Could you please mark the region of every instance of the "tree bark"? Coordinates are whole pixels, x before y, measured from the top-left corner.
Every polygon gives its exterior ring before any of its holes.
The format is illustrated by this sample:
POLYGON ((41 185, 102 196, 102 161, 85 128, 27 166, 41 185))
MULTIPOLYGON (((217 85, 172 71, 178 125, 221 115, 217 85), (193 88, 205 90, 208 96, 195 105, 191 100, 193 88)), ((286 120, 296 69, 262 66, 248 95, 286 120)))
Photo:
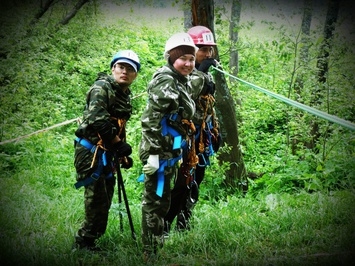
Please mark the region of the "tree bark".
MULTIPOLYGON (((310 30, 312 18, 312 0, 304 0, 304 7, 301 28, 301 42, 300 40, 301 46, 299 56, 299 63, 298 67, 300 71, 297 75, 296 78, 293 89, 296 96, 295 100, 302 103, 304 102, 301 96, 302 91, 304 86, 304 73, 307 71, 309 63, 309 47, 310 43, 309 40, 310 30)), ((294 155, 297 153, 298 145, 300 142, 299 138, 299 134, 298 134, 292 138, 291 145, 292 154, 294 155)), ((308 147, 308 143, 301 143, 307 147, 308 147)), ((303 112, 298 115, 303 116, 304 114, 303 112)))
MULTIPOLYGON (((216 86, 216 111, 219 119, 223 141, 223 143, 227 143, 231 150, 229 151, 222 150, 219 155, 220 163, 228 163, 230 167, 226 172, 226 179, 225 181, 226 185, 246 191, 247 189, 247 174, 239 142, 237 122, 235 104, 228 87, 224 74, 216 70, 215 80, 216 86)), ((200 25, 208 27, 214 34, 214 1, 210 0, 200 1, 196 0, 192 0, 191 8, 192 20, 192 26, 200 25)), ((216 60, 219 60, 218 45, 216 46, 215 53, 216 60)))
POLYGON ((183 13, 184 11, 184 28, 187 30, 193 26, 192 23, 192 10, 191 1, 189 0, 184 0, 184 5, 185 7, 183 13))
MULTIPOLYGON (((296 76, 296 81, 294 86, 294 90, 297 95, 300 95, 303 88, 303 76, 304 68, 308 67, 309 59, 309 40, 310 30, 312 18, 312 0, 304 0, 304 10, 302 19, 301 32, 302 32, 301 43, 302 46, 300 50, 299 61, 299 65, 302 72, 296 76)), ((302 99, 295 99, 297 100, 302 102, 302 99)))
MULTIPOLYGON (((322 93, 323 84, 326 83, 326 76, 328 72, 329 66, 329 57, 332 46, 332 41, 335 29, 335 25, 337 21, 340 5, 338 0, 329 0, 328 5, 323 34, 324 39, 319 53, 317 62, 318 74, 317 74, 319 85, 314 91, 312 95, 311 104, 313 106, 317 106, 321 104, 323 100, 322 93)), ((311 123, 311 132, 312 139, 308 145, 308 147, 318 152, 318 149, 316 149, 316 144, 320 136, 319 125, 317 121, 313 120, 311 123)))
MULTIPOLYGON (((335 26, 337 19, 340 5, 338 0, 328 0, 328 6, 326 18, 323 32, 324 40, 320 50, 317 63, 318 71, 318 80, 321 84, 326 82, 326 75, 328 71, 329 57, 331 46, 332 39, 334 34, 335 26)), ((315 102, 318 102, 319 95, 316 95, 315 102)))
MULTIPOLYGON (((229 34, 231 42, 231 47, 229 63, 229 68, 230 68, 233 75, 236 76, 238 75, 238 71, 239 65, 238 66, 239 60, 238 51, 235 46, 238 40, 238 28, 240 19, 241 11, 241 0, 232 0, 231 18, 229 32, 229 34)), ((230 79, 231 83, 235 81, 235 79, 230 79)))

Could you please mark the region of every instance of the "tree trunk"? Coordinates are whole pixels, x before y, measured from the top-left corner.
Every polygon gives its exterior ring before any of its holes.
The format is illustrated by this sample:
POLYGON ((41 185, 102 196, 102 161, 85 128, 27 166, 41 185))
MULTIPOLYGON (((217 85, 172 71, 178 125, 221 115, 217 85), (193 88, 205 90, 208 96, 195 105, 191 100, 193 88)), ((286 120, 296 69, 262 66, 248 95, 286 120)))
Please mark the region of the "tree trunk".
MULTIPOLYGON (((238 40, 238 28, 240 19, 241 9, 241 0, 232 0, 231 18, 229 32, 229 34, 231 42, 231 47, 229 63, 229 68, 231 69, 231 73, 235 76, 239 75, 238 74, 238 69, 239 67, 238 62, 239 60, 238 55, 238 51, 236 48, 236 44, 238 40)), ((230 82, 234 82, 236 80, 234 79, 230 79, 230 82)))
POLYGON ((59 22, 60 25, 64 25, 68 24, 70 20, 74 17, 84 4, 90 1, 91 0, 79 0, 75 5, 71 11, 59 22))
MULTIPOLYGON (((338 0, 329 0, 328 5, 327 13, 323 33, 324 38, 323 43, 321 47, 317 62, 318 72, 318 80, 321 84, 326 82, 326 75, 328 71, 329 57, 333 35, 334 35, 335 25, 337 21, 338 13, 340 5, 338 0)), ((315 98, 315 102, 319 101, 318 100, 319 96, 318 93, 315 98)))
POLYGON ((29 25, 32 26, 46 13, 51 6, 53 4, 54 0, 47 0, 42 6, 42 2, 40 8, 37 12, 34 17, 31 21, 29 25))
MULTIPOLYGON (((329 57, 332 46, 332 39, 334 34, 335 26, 338 16, 339 9, 340 5, 338 0, 329 0, 328 3, 327 13, 324 27, 323 34, 324 39, 318 56, 317 66, 318 70, 318 79, 319 85, 314 91, 312 95, 311 104, 313 106, 317 106, 321 104, 323 100, 322 93, 322 89, 323 85, 326 81, 326 76, 328 72, 329 64, 329 57)), ((320 136, 319 127, 318 123, 314 120, 311 125, 312 129, 311 130, 312 141, 308 144, 308 147, 317 151, 316 144, 320 136)))
MULTIPOLYGON (((296 80, 294 86, 294 90, 297 95, 300 95, 303 88, 303 74, 305 70, 309 63, 309 37, 312 18, 312 0, 304 0, 304 9, 301 28, 302 35, 301 40, 301 44, 302 46, 300 50, 299 63, 300 68, 302 72, 301 73, 297 75, 296 80)), ((297 101, 301 101, 302 103, 302 99, 296 99, 297 101)))
MULTIPOLYGON (((296 96, 295 100, 302 103, 304 102, 301 97, 301 93, 303 89, 304 81, 304 74, 307 70, 309 63, 309 47, 310 43, 309 40, 310 30, 312 18, 312 0, 304 0, 304 10, 302 19, 301 32, 301 45, 299 57, 299 68, 300 72, 297 75, 294 85, 294 91, 296 96)), ((300 142, 299 135, 295 135, 292 140, 291 145, 292 154, 296 155, 298 143, 300 142)), ((303 117, 304 114, 303 112, 298 114, 303 117)), ((305 146, 309 146, 306 143, 305 146)))
MULTIPOLYGON (((247 176, 239 141, 236 114, 235 104, 228 87, 224 74, 216 71, 215 81, 216 83, 216 111, 219 119, 223 141, 223 142, 228 144, 231 149, 230 151, 220 151, 219 159, 222 164, 227 162, 230 166, 230 169, 226 173, 226 184, 235 188, 238 188, 247 191, 247 176)), ((202 25, 207 27, 214 33, 214 4, 213 0, 200 1, 196 0, 192 0, 191 4, 192 16, 192 25, 202 25)), ((218 47, 215 48, 216 55, 216 59, 219 60, 218 47)))
POLYGON ((184 0, 184 6, 185 4, 184 13, 184 28, 187 30, 193 26, 192 23, 192 9, 190 7, 191 3, 191 1, 189 0, 184 0), (188 6, 189 8, 187 8, 188 6))

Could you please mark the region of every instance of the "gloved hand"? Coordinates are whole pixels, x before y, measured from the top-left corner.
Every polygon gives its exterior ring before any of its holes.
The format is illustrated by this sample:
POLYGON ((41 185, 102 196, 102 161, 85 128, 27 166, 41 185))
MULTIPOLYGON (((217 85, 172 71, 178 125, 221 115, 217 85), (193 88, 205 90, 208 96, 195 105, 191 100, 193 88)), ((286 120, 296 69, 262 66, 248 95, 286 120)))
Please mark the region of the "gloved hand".
POLYGON ((210 81, 212 82, 206 82, 204 86, 206 93, 207 94, 209 94, 214 95, 215 91, 215 86, 214 82, 210 81))
POLYGON ((132 153, 132 149, 130 145, 128 143, 121 141, 120 141, 113 144, 111 150, 116 153, 116 155, 118 158, 126 156, 128 156, 132 153))
POLYGON ((143 170, 144 174, 151 175, 155 173, 159 168, 159 155, 149 155, 147 162, 143 167, 143 170))
POLYGON ((203 60, 200 65, 198 69, 198 70, 203 72, 206 73, 207 73, 210 66, 212 65, 216 67, 217 63, 215 59, 213 58, 210 58, 203 60))
POLYGON ((124 157, 121 163, 121 167, 125 169, 128 169, 132 167, 133 165, 133 159, 131 157, 127 156, 128 157, 124 157))

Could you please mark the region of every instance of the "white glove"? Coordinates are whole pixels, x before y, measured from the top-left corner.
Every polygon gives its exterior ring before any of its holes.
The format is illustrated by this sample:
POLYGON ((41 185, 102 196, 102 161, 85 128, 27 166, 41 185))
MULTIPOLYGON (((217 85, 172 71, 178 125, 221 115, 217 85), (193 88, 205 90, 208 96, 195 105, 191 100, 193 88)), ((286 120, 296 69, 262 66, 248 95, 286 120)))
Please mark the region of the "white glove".
POLYGON ((151 175, 155 173, 159 168, 159 155, 149 155, 147 162, 143 167, 143 172, 148 175, 151 175))

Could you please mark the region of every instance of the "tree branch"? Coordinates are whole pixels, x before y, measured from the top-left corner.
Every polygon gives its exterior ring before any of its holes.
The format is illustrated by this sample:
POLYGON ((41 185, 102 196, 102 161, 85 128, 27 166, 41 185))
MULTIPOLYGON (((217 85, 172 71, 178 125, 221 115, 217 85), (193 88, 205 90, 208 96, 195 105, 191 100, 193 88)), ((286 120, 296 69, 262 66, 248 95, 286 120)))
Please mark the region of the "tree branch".
POLYGON ((75 5, 72 10, 72 11, 67 14, 58 24, 63 25, 64 25, 68 24, 70 20, 74 17, 84 4, 90 1, 91 0, 79 0, 75 5))

